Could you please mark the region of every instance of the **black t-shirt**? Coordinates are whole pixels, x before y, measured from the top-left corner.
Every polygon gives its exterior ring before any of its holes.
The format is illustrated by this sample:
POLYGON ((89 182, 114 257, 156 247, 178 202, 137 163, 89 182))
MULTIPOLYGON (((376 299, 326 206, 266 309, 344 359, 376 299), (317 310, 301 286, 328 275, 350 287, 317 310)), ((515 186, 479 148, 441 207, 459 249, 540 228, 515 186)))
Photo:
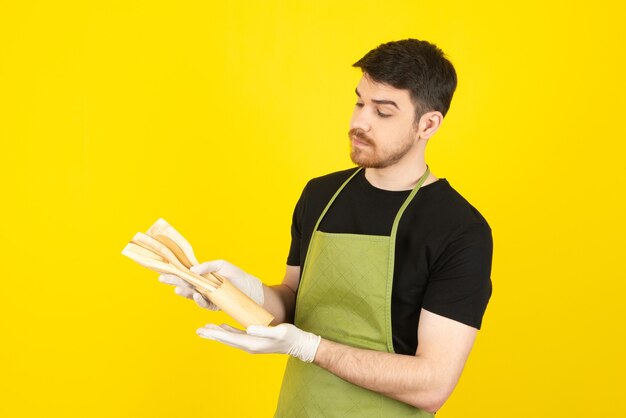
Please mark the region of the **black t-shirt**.
MULTIPOLYGON (((421 308, 479 329, 492 289, 490 278, 493 246, 490 226, 481 214, 454 189, 444 177, 432 183, 422 186, 400 219, 397 232, 391 309, 393 344, 396 353, 414 355, 417 348, 417 330, 421 308)), ((320 223, 319 230, 330 233, 343 233, 390 236, 395 215, 411 191, 389 191, 376 188, 369 183, 362 169, 346 186, 337 197, 320 223)), ((341 185, 357 168, 353 168, 310 180, 304 189, 294 211, 291 230, 292 240, 287 265, 303 266, 314 227, 324 208, 341 185)))

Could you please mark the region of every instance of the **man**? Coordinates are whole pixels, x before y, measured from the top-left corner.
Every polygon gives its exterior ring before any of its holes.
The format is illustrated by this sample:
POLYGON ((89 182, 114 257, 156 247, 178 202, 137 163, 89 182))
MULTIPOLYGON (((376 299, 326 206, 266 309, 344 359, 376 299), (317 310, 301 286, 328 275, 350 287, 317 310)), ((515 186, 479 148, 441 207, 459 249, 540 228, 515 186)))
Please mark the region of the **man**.
MULTIPOLYGON (((265 287, 259 279, 222 260, 207 262, 193 268, 199 274, 217 270, 275 316, 276 327, 250 326, 246 332, 224 325, 208 325, 198 330, 199 335, 254 353, 281 353, 290 354, 275 416, 430 417, 444 404, 456 385, 469 354, 491 293, 492 236, 488 222, 444 178, 438 179, 424 161, 427 140, 437 132, 450 105, 457 81, 453 66, 435 45, 414 38, 380 45, 354 64, 364 72, 356 90, 357 100, 350 125, 351 159, 358 167, 313 179, 307 184, 295 208, 292 227, 292 240, 284 280, 279 286, 265 287)), ((172 276, 161 276, 160 281, 177 286, 176 293, 195 300, 202 307, 216 309, 185 283, 172 276)))

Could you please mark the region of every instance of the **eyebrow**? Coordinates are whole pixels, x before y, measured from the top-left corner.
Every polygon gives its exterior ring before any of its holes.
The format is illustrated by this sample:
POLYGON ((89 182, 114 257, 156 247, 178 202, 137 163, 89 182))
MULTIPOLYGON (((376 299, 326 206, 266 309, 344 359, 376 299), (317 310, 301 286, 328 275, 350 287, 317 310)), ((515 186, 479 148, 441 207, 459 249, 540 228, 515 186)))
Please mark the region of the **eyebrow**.
MULTIPOLYGON (((398 110, 400 110, 399 106, 393 101, 389 100, 380 100, 372 99, 372 103, 373 102, 377 104, 387 104, 395 106, 398 110)), ((357 87, 355 90, 356 95, 360 98, 361 96, 359 92, 357 87)))

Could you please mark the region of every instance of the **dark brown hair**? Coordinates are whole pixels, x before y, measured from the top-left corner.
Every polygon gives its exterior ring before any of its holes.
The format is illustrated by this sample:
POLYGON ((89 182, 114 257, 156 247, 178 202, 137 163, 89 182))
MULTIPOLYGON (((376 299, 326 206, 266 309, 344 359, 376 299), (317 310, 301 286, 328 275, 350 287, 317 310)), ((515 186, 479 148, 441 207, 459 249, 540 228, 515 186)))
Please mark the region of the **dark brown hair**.
POLYGON ((370 51, 353 65, 353 67, 361 68, 373 81, 390 85, 398 89, 405 89, 409 91, 411 99, 416 108, 415 122, 427 111, 440 111, 444 117, 448 111, 457 83, 456 71, 441 49, 435 45, 428 42, 415 39, 407 39, 382 44, 370 51))

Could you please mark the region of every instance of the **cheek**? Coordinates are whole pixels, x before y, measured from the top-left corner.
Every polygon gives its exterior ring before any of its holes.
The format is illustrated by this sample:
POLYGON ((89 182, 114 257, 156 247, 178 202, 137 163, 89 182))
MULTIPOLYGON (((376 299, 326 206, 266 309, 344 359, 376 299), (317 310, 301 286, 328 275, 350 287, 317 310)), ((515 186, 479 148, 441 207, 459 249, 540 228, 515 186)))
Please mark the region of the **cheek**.
POLYGON ((404 123, 396 125, 393 130, 393 133, 396 138, 401 138, 402 140, 406 140, 406 138, 412 137, 416 137, 416 133, 415 126, 409 121, 405 121, 404 123))
POLYGON ((400 146, 404 146, 412 137, 412 130, 406 128, 406 126, 389 126, 384 129, 380 130, 377 137, 377 144, 379 144, 380 148, 384 150, 390 150, 398 148, 400 146))

